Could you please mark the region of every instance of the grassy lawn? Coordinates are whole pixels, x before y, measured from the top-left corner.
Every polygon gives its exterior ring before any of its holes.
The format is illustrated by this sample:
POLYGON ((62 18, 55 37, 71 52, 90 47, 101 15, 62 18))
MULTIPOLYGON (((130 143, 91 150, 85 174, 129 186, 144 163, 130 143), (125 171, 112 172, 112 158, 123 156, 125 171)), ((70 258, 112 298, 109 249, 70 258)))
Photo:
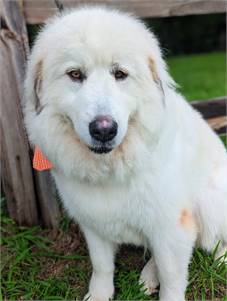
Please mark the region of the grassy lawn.
MULTIPOLYGON (((1 215, 1 291, 0 300, 35 300, 64 300, 81 299, 87 291, 87 286, 91 272, 91 267, 86 247, 83 238, 75 224, 63 216, 58 231, 48 230, 43 230, 38 227, 29 228, 19 227, 9 218, 3 209, 1 215)), ((213 53, 204 55, 197 55, 168 59, 170 70, 177 83, 181 86, 181 91, 189 100, 210 98, 225 95, 225 53, 213 53)), ((197 248, 190 263, 189 283, 187 291, 187 298, 191 300, 227 300, 227 291, 226 286, 227 268, 223 261, 224 257, 214 261, 214 254, 207 254, 197 248)), ((144 256, 143 250, 124 246, 117 255, 115 281, 116 292, 115 299, 122 300, 157 300, 157 294, 148 298, 141 292, 138 283, 140 272, 149 255, 144 256)))
POLYGON ((184 94, 189 101, 194 100, 200 100, 212 98, 224 95, 226 95, 226 56, 224 52, 216 52, 218 53, 201 54, 185 56, 173 58, 168 58, 168 63, 170 70, 170 72, 177 83, 179 84, 181 93, 184 94))
MULTIPOLYGON (((23 227, 19 227, 10 219, 4 214, 1 215, 1 225, 2 237, 1 246, 2 260, 1 273, 2 277, 1 290, 1 299, 14 300, 70 300, 75 299, 80 300, 86 292, 91 270, 89 258, 83 238, 75 224, 64 217, 61 223, 59 231, 49 230, 43 230, 38 227, 29 228, 23 227)), ((214 261, 214 253, 209 255, 200 250, 195 250, 190 266, 189 286, 187 290, 187 298, 191 300, 203 300, 207 299, 212 300, 225 300, 226 290, 226 281, 227 269, 222 257, 218 260, 214 261)), ((157 300, 157 294, 149 298, 141 292, 138 283, 140 272, 146 261, 142 249, 137 249, 130 247, 123 247, 120 251, 117 257, 115 281, 117 300, 157 300)))

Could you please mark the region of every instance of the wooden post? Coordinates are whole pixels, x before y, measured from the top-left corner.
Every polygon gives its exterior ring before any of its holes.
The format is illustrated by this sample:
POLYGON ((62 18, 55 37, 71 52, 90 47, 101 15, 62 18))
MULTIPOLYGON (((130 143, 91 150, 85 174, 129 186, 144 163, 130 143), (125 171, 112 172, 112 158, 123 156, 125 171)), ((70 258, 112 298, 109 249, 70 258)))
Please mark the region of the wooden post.
POLYGON ((47 228, 55 228, 55 230, 58 226, 59 218, 60 215, 59 208, 57 201, 57 195, 54 182, 49 172, 50 171, 34 171, 35 173, 35 184, 40 211, 41 221, 43 226, 47 228))
POLYGON ((23 119, 21 106, 21 102, 23 95, 23 83, 27 56, 29 51, 27 33, 24 19, 22 13, 22 8, 17 1, 2 0, 0 4, 1 31, 0 32, 0 64, 1 68, 0 83, 0 100, 1 108, 0 113, 1 147, 1 179, 4 192, 7 201, 7 205, 10 216, 16 220, 20 225, 37 225, 41 222, 44 226, 56 227, 58 220, 58 209, 56 201, 53 195, 52 190, 46 180, 51 176, 48 174, 36 173, 35 176, 32 169, 30 156, 31 152, 23 124, 23 119))

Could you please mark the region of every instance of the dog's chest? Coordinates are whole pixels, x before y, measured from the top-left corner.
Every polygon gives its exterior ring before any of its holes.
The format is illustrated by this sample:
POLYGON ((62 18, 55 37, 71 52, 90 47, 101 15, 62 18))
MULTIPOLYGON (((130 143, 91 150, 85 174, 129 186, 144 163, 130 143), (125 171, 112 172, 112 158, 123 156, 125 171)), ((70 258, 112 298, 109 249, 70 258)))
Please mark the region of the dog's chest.
POLYGON ((142 231, 135 225, 130 225, 127 221, 120 218, 117 220, 111 219, 103 221, 97 222, 91 221, 90 226, 98 233, 102 236, 107 238, 117 243, 122 244, 122 243, 138 245, 144 245, 145 243, 145 237, 142 231))
POLYGON ((81 226, 89 227, 97 233, 117 243, 131 243, 137 245, 144 245, 146 240, 143 229, 144 218, 144 214, 146 211, 143 200, 141 200, 141 196, 136 195, 126 188, 114 187, 89 187, 80 183, 72 183, 57 179, 56 180, 59 189, 62 195, 63 202, 69 213, 73 217, 78 221, 81 226))
POLYGON ((76 198, 75 203, 76 211, 74 216, 78 221, 81 224, 89 227, 101 235, 118 243, 132 243, 138 245, 142 245, 144 239, 142 229, 142 216, 140 219, 139 214, 138 207, 131 200, 131 205, 129 209, 127 197, 126 199, 124 194, 118 200, 114 197, 106 196, 104 200, 101 197, 97 200, 95 196, 89 200, 81 196, 80 200, 76 198))

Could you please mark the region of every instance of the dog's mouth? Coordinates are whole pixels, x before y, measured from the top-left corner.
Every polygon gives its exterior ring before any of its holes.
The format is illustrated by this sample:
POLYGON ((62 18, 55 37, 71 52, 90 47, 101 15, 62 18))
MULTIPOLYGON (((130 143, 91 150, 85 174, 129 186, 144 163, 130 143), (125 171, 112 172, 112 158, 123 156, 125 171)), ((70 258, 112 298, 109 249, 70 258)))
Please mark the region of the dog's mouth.
POLYGON ((106 154, 112 151, 115 145, 114 141, 111 141, 103 143, 99 142, 95 140, 94 141, 93 139, 92 144, 88 145, 89 150, 95 153, 96 154, 106 154))
POLYGON ((111 152, 113 148, 108 147, 104 146, 98 146, 94 147, 89 147, 89 149, 93 152, 97 154, 105 154, 111 152))

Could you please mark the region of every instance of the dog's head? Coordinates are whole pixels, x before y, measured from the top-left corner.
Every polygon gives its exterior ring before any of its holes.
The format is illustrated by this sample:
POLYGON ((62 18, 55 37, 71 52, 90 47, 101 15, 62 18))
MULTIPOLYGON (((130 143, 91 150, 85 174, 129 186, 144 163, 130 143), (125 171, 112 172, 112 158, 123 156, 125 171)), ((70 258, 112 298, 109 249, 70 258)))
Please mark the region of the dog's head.
POLYGON ((102 8, 83 8, 55 18, 47 24, 39 35, 32 52, 28 67, 27 76, 25 85, 26 97, 25 115, 28 130, 32 141, 45 149, 49 143, 54 143, 64 127, 63 145, 68 135, 74 135, 74 142, 83 146, 84 151, 92 152, 97 156, 113 151, 123 144, 132 126, 154 133, 159 129, 165 107, 165 89, 171 83, 171 79, 166 71, 165 64, 162 59, 157 40, 145 27, 141 22, 134 18, 125 14, 102 8))

